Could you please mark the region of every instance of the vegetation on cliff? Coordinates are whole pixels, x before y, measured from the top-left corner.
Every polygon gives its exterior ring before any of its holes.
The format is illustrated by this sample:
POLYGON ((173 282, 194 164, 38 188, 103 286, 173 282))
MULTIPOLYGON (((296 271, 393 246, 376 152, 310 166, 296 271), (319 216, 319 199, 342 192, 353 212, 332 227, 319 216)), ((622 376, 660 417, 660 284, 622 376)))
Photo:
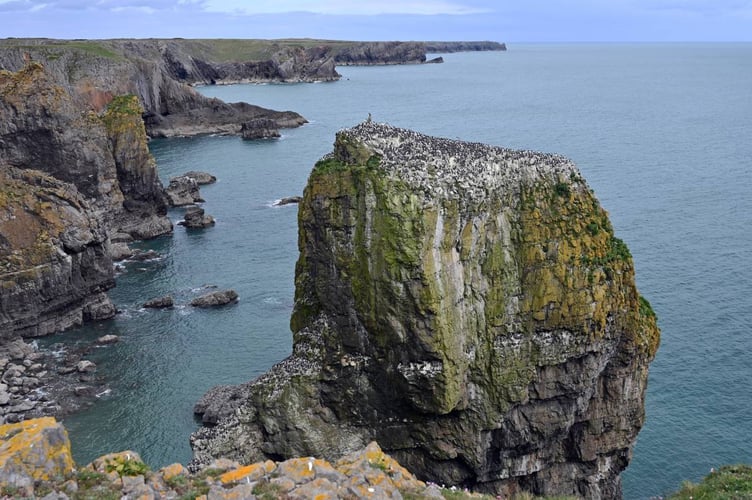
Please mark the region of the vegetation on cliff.
POLYGON ((626 246, 615 235, 605 212, 570 160, 558 156, 441 139, 368 121, 337 134, 333 152, 315 164, 299 208, 299 258, 296 268, 296 293, 291 325, 294 335, 293 355, 250 384, 208 393, 198 411, 219 425, 201 430, 191 438, 197 465, 215 456, 231 456, 246 461, 270 456, 339 455, 375 440, 422 478, 507 495, 523 491, 535 494, 561 494, 595 498, 620 496, 619 474, 629 462, 631 447, 643 421, 647 368, 657 349, 659 335, 654 315, 635 289, 633 262, 626 246))

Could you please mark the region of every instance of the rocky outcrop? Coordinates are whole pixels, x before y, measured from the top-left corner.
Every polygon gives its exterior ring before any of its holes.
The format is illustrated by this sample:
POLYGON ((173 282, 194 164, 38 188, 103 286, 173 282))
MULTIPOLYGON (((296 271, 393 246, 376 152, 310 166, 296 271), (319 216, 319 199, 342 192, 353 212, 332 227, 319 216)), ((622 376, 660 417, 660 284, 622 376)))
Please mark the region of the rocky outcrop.
POLYGON ((292 355, 253 382, 223 392, 237 399, 214 398, 223 415, 216 426, 203 428, 191 437, 196 465, 221 455, 248 463, 268 457, 319 455, 329 459, 356 450, 373 439, 421 478, 506 495, 521 491, 549 495, 572 495, 585 498, 617 498, 621 495, 619 474, 629 463, 633 444, 644 418, 644 394, 649 363, 657 350, 659 334, 651 308, 635 289, 633 261, 624 243, 614 236, 608 217, 572 162, 558 156, 440 139, 371 122, 338 133, 333 153, 316 163, 299 209, 299 259, 297 263, 292 355))
POLYGON ((398 64, 418 64, 426 61, 426 55, 425 46, 419 42, 398 42, 366 42, 354 43, 341 48, 335 52, 335 60, 338 65, 375 65, 398 64))
POLYGON ((206 214, 204 209, 199 207, 189 207, 184 214, 184 220, 177 223, 187 228, 198 229, 202 229, 213 226, 215 223, 215 219, 210 215, 206 214))
POLYGON ((112 263, 107 250, 107 235, 105 227, 73 185, 60 181, 41 172, 0 166, 0 341, 16 336, 39 336, 62 330, 88 319, 97 320, 113 316, 116 311, 104 291, 114 286, 112 263))
POLYGON ((149 137, 159 137, 215 133, 239 134, 241 123, 260 118, 273 120, 279 128, 297 127, 307 121, 295 112, 279 112, 244 103, 228 104, 218 99, 208 98, 195 91, 187 83, 211 83, 217 75, 212 64, 200 59, 201 55, 211 51, 212 47, 196 41, 156 40, 112 40, 88 41, 79 43, 45 39, 14 40, 0 42, 0 68, 12 71, 21 70, 28 58, 42 63, 54 81, 61 86, 80 103, 98 112, 116 95, 136 95, 143 109, 143 117, 149 137))
POLYGON ((47 482, 70 475, 73 469, 73 462, 69 441, 66 430, 52 418, 48 417, 14 424, 0 425, 0 482, 3 486, 3 495, 8 494, 5 488, 12 488, 24 497, 33 492, 34 483, 47 482))
POLYGON ((166 215, 166 207, 154 160, 149 153, 143 124, 141 118, 142 109, 134 96, 121 96, 113 98, 101 114, 94 113, 88 108, 82 107, 66 89, 54 81, 49 73, 40 63, 30 63, 17 73, 0 72, 0 163, 24 169, 41 170, 61 181, 74 185, 82 196, 89 200, 91 207, 110 232, 127 233, 137 238, 148 238, 169 232, 173 229, 166 215))
POLYGON ((303 197, 299 196, 291 196, 289 197, 285 197, 278 200, 273 203, 274 206, 284 206, 292 204, 297 204, 301 202, 303 197))
POLYGON ((274 122, 267 119, 256 119, 258 120, 253 120, 243 123, 241 127, 241 138, 249 140, 275 138, 281 137, 281 135, 274 122))
POLYGON ((184 175, 170 178, 169 184, 165 190, 165 194, 170 205, 173 206, 183 206, 205 201, 201 196, 199 189, 199 185, 197 181, 191 177, 184 175))
POLYGON ((163 499, 186 498, 237 499, 272 498, 307 499, 343 498, 354 499, 400 499, 404 497, 416 499, 443 498, 445 493, 456 499, 479 497, 460 491, 451 491, 420 481, 391 457, 383 452, 375 442, 332 463, 315 457, 301 457, 277 462, 269 460, 245 465, 226 459, 215 460, 206 468, 193 473, 177 462, 152 472, 137 452, 130 450, 103 455, 87 465, 76 467, 71 457, 70 443, 65 429, 52 418, 44 418, 12 425, 0 425, 0 484, 5 497, 58 499, 69 498, 142 498, 163 499))
POLYGON ((215 183, 217 179, 216 176, 206 172, 190 171, 183 174, 182 177, 187 177, 193 179, 199 186, 211 184, 215 183))
POLYGON ((230 289, 230 290, 226 290, 211 292, 196 298, 191 301, 190 306, 201 308, 206 308, 226 305, 232 303, 238 302, 238 293, 230 289))
POLYGON ((143 304, 142 307, 147 308, 153 308, 157 309, 166 308, 170 308, 174 306, 174 298, 170 295, 161 297, 155 298, 148 301, 143 304))

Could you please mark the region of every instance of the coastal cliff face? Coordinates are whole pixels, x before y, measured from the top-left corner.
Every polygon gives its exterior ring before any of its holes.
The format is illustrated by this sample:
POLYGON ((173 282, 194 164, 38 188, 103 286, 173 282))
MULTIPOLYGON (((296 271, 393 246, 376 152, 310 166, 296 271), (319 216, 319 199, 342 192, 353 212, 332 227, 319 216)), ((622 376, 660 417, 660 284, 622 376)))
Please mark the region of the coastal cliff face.
POLYGON ((104 111, 100 114, 81 104, 62 86, 58 84, 41 64, 30 63, 17 73, 4 72, 0 74, 0 162, 19 168, 41 170, 60 180, 75 185, 80 193, 89 200, 91 207, 110 232, 126 232, 137 238, 149 238, 170 232, 172 227, 166 216, 166 205, 154 161, 148 151, 143 123, 141 119, 142 109, 134 96, 109 97, 104 111))
POLYGON ((2 289, 0 293, 0 340, 18 336, 38 336, 60 331, 86 320, 97 320, 114 316, 115 310, 104 292, 114 285, 109 235, 125 232, 135 238, 151 238, 172 231, 172 225, 166 215, 166 203, 154 160, 149 154, 139 101, 135 96, 108 97, 109 102, 100 114, 83 105, 62 86, 58 85, 40 64, 31 62, 17 73, 0 71, 0 165, 4 179, 0 186, 0 249, 2 289))
POLYGON ((29 337, 45 335, 80 324, 85 320, 98 320, 114 316, 115 310, 105 291, 114 286, 112 262, 109 256, 106 229, 74 186, 34 170, 23 170, 0 165, 0 343, 19 335, 29 337))
POLYGON ((299 211, 299 259, 296 270, 296 301, 291 323, 294 334, 293 354, 253 382, 237 387, 221 387, 207 393, 195 410, 216 426, 203 428, 192 436, 195 464, 206 463, 213 456, 227 456, 247 463, 263 458, 317 454, 333 459, 374 440, 422 479, 503 494, 525 491, 542 495, 575 495, 587 498, 618 498, 621 494, 619 474, 629 463, 633 442, 642 425, 648 366, 658 346, 659 334, 651 308, 635 289, 632 259, 624 243, 614 236, 608 217, 572 163, 562 157, 434 138, 368 121, 337 135, 334 152, 317 163, 310 177, 299 211))
POLYGON ((195 58, 184 44, 162 40, 120 40, 72 42, 43 39, 7 40, 0 44, 0 68, 15 72, 23 68, 28 57, 43 64, 50 78, 65 89, 77 102, 86 104, 98 113, 114 95, 137 95, 142 107, 147 134, 152 137, 214 133, 239 134, 243 122, 261 118, 273 120, 280 128, 295 127, 307 122, 301 115, 290 111, 280 112, 242 103, 228 103, 201 95, 186 83, 211 83, 216 72, 212 64, 195 58))

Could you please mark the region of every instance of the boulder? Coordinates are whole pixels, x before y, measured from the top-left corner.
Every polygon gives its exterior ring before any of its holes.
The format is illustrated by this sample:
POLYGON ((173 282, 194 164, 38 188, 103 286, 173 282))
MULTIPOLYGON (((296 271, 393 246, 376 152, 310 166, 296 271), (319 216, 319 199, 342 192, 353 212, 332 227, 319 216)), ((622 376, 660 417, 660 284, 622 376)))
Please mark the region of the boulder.
POLYGON ((178 222, 178 224, 187 227, 185 228, 202 229, 215 225, 215 219, 210 215, 206 214, 203 208, 197 207, 189 207, 185 212, 183 221, 178 222))
POLYGON ((205 308, 219 306, 237 302, 238 298, 238 294, 232 289, 228 290, 217 291, 205 294, 192 300, 190 304, 194 307, 205 308))
POLYGON ((199 185, 195 179, 187 176, 179 176, 171 178, 168 186, 165 191, 168 201, 171 206, 180 206, 191 205, 198 202, 203 202, 199 189, 199 185))
POLYGON ((166 295, 166 296, 155 298, 148 301, 143 304, 142 307, 147 308, 169 308, 174 306, 174 301, 172 295, 166 295))

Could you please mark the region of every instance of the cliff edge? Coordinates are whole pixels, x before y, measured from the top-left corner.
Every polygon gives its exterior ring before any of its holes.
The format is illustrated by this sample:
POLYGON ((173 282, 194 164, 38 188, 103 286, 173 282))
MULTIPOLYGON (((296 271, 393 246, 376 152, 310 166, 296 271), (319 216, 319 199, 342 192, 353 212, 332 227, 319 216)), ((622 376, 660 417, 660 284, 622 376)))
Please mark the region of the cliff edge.
POLYGON ((293 354, 250 384, 212 389, 195 408, 210 425, 192 435, 195 466, 222 455, 245 463, 267 458, 317 454, 332 459, 357 449, 374 440, 422 479, 506 495, 521 491, 542 495, 574 495, 586 498, 620 498, 620 474, 631 458, 632 446, 644 420, 644 395, 649 365, 660 341, 654 313, 635 288, 633 263, 626 245, 614 235, 608 217, 574 165, 563 157, 435 138, 369 121, 337 134, 333 152, 315 165, 299 208, 299 258, 296 269, 296 297, 292 318, 293 354))

